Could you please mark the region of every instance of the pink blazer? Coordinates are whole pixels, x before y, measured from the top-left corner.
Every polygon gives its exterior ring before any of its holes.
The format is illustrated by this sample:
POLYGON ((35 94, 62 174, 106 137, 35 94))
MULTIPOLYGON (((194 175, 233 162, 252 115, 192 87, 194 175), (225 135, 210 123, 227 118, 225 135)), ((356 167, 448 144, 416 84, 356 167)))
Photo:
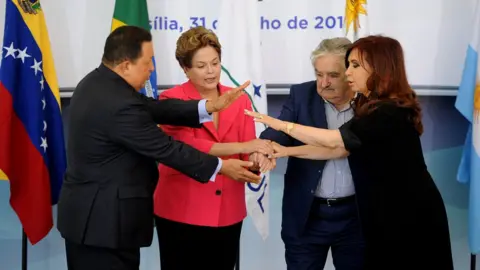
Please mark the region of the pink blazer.
MULTIPOLYGON (((243 220, 246 216, 245 191, 245 184, 233 180, 223 175, 217 175, 214 182, 202 184, 167 166, 160 164, 159 169, 160 173, 159 180, 154 195, 154 211, 157 216, 179 222, 195 225, 216 227, 232 225, 243 220)), ((182 141, 201 151, 208 153, 214 143, 242 142, 249 141, 256 138, 254 120, 244 114, 244 109, 252 110, 251 103, 247 95, 243 95, 226 109, 219 113, 218 130, 215 129, 213 122, 204 123, 202 127, 197 129, 182 127, 161 125, 163 131, 177 140, 182 141)), ((161 93, 160 99, 173 98, 188 100, 200 100, 201 96, 190 81, 161 93)), ((233 155, 220 158, 224 159, 233 158, 248 160, 248 155, 233 155)), ((220 85, 221 94, 230 88, 220 85)))

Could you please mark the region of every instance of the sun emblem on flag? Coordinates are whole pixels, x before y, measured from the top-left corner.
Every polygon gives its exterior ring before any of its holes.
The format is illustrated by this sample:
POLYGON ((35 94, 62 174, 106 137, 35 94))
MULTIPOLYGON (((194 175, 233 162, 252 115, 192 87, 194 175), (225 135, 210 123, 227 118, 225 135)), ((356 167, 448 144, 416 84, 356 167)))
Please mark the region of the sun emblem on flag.
POLYGON ((360 27, 359 22, 359 18, 360 14, 367 15, 367 12, 364 6, 365 5, 367 4, 367 0, 347 0, 346 3, 345 18, 345 22, 346 32, 348 33, 350 27, 353 23, 353 32, 357 32, 360 27))
POLYGON ((477 84, 475 90, 473 103, 474 111, 474 119, 477 121, 479 121, 480 117, 480 84, 477 84))

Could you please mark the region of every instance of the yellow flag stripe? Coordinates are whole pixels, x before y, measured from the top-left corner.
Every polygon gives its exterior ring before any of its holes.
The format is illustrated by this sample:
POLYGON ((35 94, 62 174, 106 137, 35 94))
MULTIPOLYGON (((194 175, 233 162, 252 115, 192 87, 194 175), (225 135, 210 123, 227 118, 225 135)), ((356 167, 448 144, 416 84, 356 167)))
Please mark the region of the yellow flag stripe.
MULTIPOLYGON (((29 29, 39 48, 42 54, 42 68, 46 83, 47 83, 56 99, 60 111, 61 111, 60 100, 60 96, 57 77, 56 76, 56 72, 54 66, 53 57, 50 44, 48 31, 46 25, 43 11, 41 9, 37 9, 37 14, 28 14, 24 13, 22 9, 19 5, 17 1, 12 1, 17 8, 23 19, 25 23, 29 29)), ((8 178, 4 172, 0 169, 0 180, 8 180, 8 178)))
POLYGON ((25 23, 29 29, 36 42, 42 53, 42 65, 44 77, 57 101, 60 110, 61 112, 60 100, 60 96, 57 78, 54 65, 53 57, 50 44, 48 32, 44 16, 43 10, 37 9, 37 14, 28 14, 23 11, 19 5, 17 1, 12 1, 16 6, 22 16, 25 23))

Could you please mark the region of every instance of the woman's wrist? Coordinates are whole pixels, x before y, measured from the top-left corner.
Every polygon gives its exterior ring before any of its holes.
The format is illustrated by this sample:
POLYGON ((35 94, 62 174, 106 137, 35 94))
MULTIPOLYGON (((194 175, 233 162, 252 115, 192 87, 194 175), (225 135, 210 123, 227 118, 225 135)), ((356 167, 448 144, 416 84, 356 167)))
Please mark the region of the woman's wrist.
POLYGON ((239 154, 245 154, 247 150, 247 146, 246 142, 237 142, 236 144, 235 142, 236 150, 237 148, 236 152, 239 154))
POLYGON ((282 121, 282 132, 286 133, 286 134, 290 135, 290 134, 294 127, 294 123, 292 122, 290 122, 282 121))

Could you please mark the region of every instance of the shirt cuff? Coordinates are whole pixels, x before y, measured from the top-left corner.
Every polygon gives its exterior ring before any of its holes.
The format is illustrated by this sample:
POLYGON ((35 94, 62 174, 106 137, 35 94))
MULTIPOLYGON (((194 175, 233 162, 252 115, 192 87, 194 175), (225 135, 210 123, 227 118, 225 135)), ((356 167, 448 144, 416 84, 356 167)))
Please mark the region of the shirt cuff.
POLYGON ((206 99, 203 99, 199 101, 198 105, 199 123, 202 124, 206 122, 210 122, 213 121, 213 115, 208 113, 206 109, 206 99))
POLYGON ((214 173, 210 179, 211 182, 215 182, 216 175, 218 174, 222 166, 222 159, 218 158, 219 162, 216 169, 214 173))

